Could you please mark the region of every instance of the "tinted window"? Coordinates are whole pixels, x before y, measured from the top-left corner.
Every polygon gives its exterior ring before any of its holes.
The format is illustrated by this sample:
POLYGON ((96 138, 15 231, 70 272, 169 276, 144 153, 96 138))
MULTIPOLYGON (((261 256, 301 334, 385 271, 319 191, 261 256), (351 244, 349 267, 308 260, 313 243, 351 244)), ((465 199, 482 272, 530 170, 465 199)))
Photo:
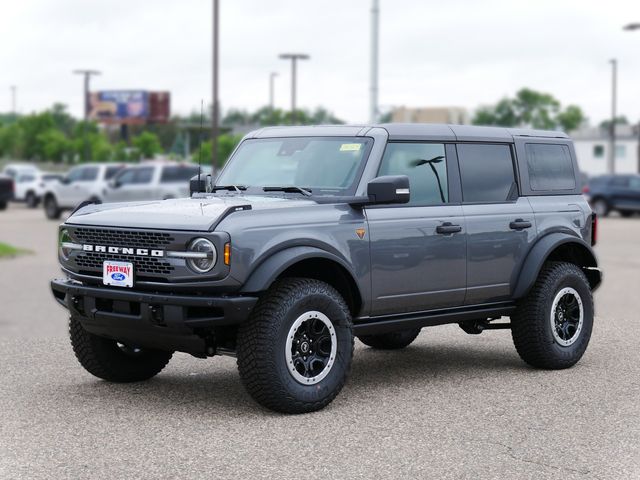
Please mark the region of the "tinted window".
POLYGON ((87 167, 83 169, 81 180, 86 181, 94 181, 96 180, 98 176, 99 168, 97 167, 87 167))
POLYGON ((410 204, 417 205, 436 205, 448 202, 448 188, 445 149, 444 144, 408 143, 389 143, 386 148, 380 169, 379 175, 405 175, 409 177, 410 183, 410 204))
POLYGON ((593 150, 593 156, 596 158, 603 158, 604 156, 604 146, 602 145, 594 145, 593 150))
POLYGON ((180 182, 189 181, 193 177, 198 174, 198 166, 179 165, 177 166, 168 166, 163 168, 161 179, 161 183, 180 182))
POLYGON ((138 168, 136 172, 134 183, 139 184, 143 184, 150 183, 152 179, 153 175, 154 169, 153 167, 146 167, 144 168, 138 168))
POLYGON ((526 144, 525 148, 529 175, 530 187, 533 191, 562 190, 573 190, 576 186, 573 164, 568 146, 564 145, 540 144, 526 144))
POLYGON ((629 177, 623 176, 615 176, 611 181, 611 185, 615 187, 622 188, 627 188, 629 185, 629 177))
POLYGON ((35 177, 32 175, 26 174, 28 175, 22 175, 17 179, 17 183, 22 183, 31 182, 35 180, 35 177))
POLYGON ((67 179, 71 182, 77 181, 81 179, 82 179, 83 175, 84 167, 77 167, 70 170, 67 176, 67 179))
POLYGON ((116 180, 119 185, 126 185, 134 183, 136 173, 136 169, 126 169, 117 174, 116 180))
POLYGON ((16 176, 16 172, 15 170, 11 168, 6 168, 8 169, 5 169, 4 173, 12 178, 14 178, 14 180, 16 176))
POLYGON ((115 174, 122 170, 123 166, 110 166, 106 168, 105 173, 105 180, 109 180, 115 176, 115 174))
POLYGON ((640 177, 633 177, 631 178, 630 179, 630 183, 629 185, 630 189, 640 191, 640 177))
POLYGON ((505 145, 458 144, 457 149, 461 173, 463 200, 470 203, 487 202, 503 202, 511 200, 516 188, 513 164, 510 147, 505 145))

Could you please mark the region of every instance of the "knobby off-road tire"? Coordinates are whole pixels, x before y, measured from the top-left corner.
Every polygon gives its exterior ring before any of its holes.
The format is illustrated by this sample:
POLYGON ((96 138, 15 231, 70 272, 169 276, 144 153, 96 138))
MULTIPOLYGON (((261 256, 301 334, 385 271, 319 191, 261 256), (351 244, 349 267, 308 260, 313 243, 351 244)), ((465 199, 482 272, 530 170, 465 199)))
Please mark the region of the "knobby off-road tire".
POLYGON ((351 314, 344 299, 334 288, 322 281, 299 278, 285 278, 275 283, 258 302, 249 320, 239 328, 237 342, 237 364, 242 381, 249 394, 261 405, 275 411, 286 413, 302 413, 315 411, 323 408, 335 398, 342 388, 350 371, 354 345, 351 314))
POLYGON ((417 337, 422 329, 411 329, 401 331, 375 335, 364 335, 357 338, 366 345, 375 349, 391 350, 404 348, 411 344, 417 337))
POLYGON ((544 265, 532 290, 519 304, 515 314, 511 318, 513 342, 520 357, 531 366, 544 369, 564 369, 575 365, 582 357, 589 342, 593 325, 594 309, 591 289, 586 277, 580 268, 573 264, 561 262, 549 262, 544 265))
POLYGON ((57 201, 52 195, 48 195, 50 196, 45 197, 44 204, 44 208, 46 217, 51 220, 56 220, 60 218, 62 211, 59 207, 57 201))
POLYGON ((119 344, 115 341, 93 335, 85 330, 77 319, 71 318, 69 328, 71 343, 76 357, 83 368, 96 377, 112 382, 124 383, 148 380, 158 374, 168 363, 172 356, 172 352, 144 349, 136 349, 119 344))

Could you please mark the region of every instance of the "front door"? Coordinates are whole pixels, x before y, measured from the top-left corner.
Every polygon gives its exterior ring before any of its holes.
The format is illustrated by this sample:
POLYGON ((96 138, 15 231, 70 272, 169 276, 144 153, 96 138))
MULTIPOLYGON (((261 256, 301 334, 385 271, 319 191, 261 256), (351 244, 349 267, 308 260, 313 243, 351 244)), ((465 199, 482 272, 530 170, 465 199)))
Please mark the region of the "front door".
POLYGON ((465 297, 466 267, 466 229, 461 205, 452 203, 449 185, 451 179, 445 145, 433 143, 388 143, 378 175, 407 175, 410 180, 410 203, 402 205, 368 207, 366 211, 370 237, 372 276, 372 316, 404 312, 414 312, 462 305, 465 297))

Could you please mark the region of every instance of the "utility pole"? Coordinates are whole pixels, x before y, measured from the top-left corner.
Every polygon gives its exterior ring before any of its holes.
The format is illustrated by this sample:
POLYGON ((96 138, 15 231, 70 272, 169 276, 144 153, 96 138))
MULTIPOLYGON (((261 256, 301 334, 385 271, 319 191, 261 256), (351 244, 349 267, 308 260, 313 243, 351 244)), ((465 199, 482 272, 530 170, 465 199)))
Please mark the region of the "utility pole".
POLYGON ((11 100, 12 110, 11 110, 14 117, 17 115, 17 105, 16 101, 17 95, 17 86, 13 85, 11 87, 10 85, 11 95, 11 100))
POLYGON ((89 158, 89 145, 86 133, 88 118, 89 120, 89 111, 90 105, 89 101, 90 83, 91 76, 96 75, 96 76, 101 74, 101 72, 96 70, 83 69, 73 70, 73 74, 81 75, 84 77, 83 88, 84 110, 83 138, 84 144, 84 159, 86 162, 89 158))
POLYGON ((286 60, 291 60, 291 123, 296 125, 296 92, 297 86, 296 82, 297 72, 297 60, 307 60, 311 57, 306 54, 286 53, 288 54, 280 54, 278 58, 286 60))
MULTIPOLYGON (((640 172, 640 123, 639 121, 637 128, 638 141, 637 154, 637 170, 639 174, 640 172)), ((640 23, 636 22, 625 25, 622 30, 629 31, 635 31, 640 30, 640 23)))
POLYGON ((270 74, 269 91, 269 103, 271 112, 273 112, 274 108, 274 81, 278 74, 277 72, 271 72, 270 74))
POLYGON ((373 124, 378 122, 378 77, 379 69, 378 65, 379 45, 379 0, 372 0, 371 15, 371 40, 370 79, 370 104, 369 121, 373 124))
POLYGON ((608 164, 607 169, 609 174, 614 174, 615 172, 616 126, 616 120, 617 114, 616 110, 617 96, 617 60, 613 58, 610 62, 612 67, 611 102, 611 117, 609 129, 610 142, 610 149, 608 159, 608 164))
POLYGON ((219 101, 218 97, 219 93, 219 0, 213 0, 213 24, 212 47, 213 53, 212 78, 212 128, 211 132, 212 150, 212 157, 211 159, 214 177, 217 171, 218 165, 218 145, 219 123, 219 101))

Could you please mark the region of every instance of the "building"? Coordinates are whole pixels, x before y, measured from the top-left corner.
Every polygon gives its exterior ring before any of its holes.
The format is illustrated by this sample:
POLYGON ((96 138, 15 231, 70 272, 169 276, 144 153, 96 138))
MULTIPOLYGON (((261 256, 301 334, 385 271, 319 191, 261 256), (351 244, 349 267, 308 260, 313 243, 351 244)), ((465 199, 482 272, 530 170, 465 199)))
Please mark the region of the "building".
POLYGON ((391 112, 391 122, 396 123, 433 123, 456 124, 464 125, 465 124, 470 124, 470 115, 466 109, 459 107, 434 107, 410 108, 402 106, 403 107, 394 107, 391 112))
MULTIPOLYGON (((609 132, 605 129, 594 127, 588 127, 570 133, 574 141, 578 163, 582 172, 591 177, 607 173, 608 158, 610 149, 609 132)), ((636 173, 640 171, 638 152, 639 146, 639 135, 637 127, 628 125, 617 125, 616 130, 615 157, 615 173, 636 173)))

